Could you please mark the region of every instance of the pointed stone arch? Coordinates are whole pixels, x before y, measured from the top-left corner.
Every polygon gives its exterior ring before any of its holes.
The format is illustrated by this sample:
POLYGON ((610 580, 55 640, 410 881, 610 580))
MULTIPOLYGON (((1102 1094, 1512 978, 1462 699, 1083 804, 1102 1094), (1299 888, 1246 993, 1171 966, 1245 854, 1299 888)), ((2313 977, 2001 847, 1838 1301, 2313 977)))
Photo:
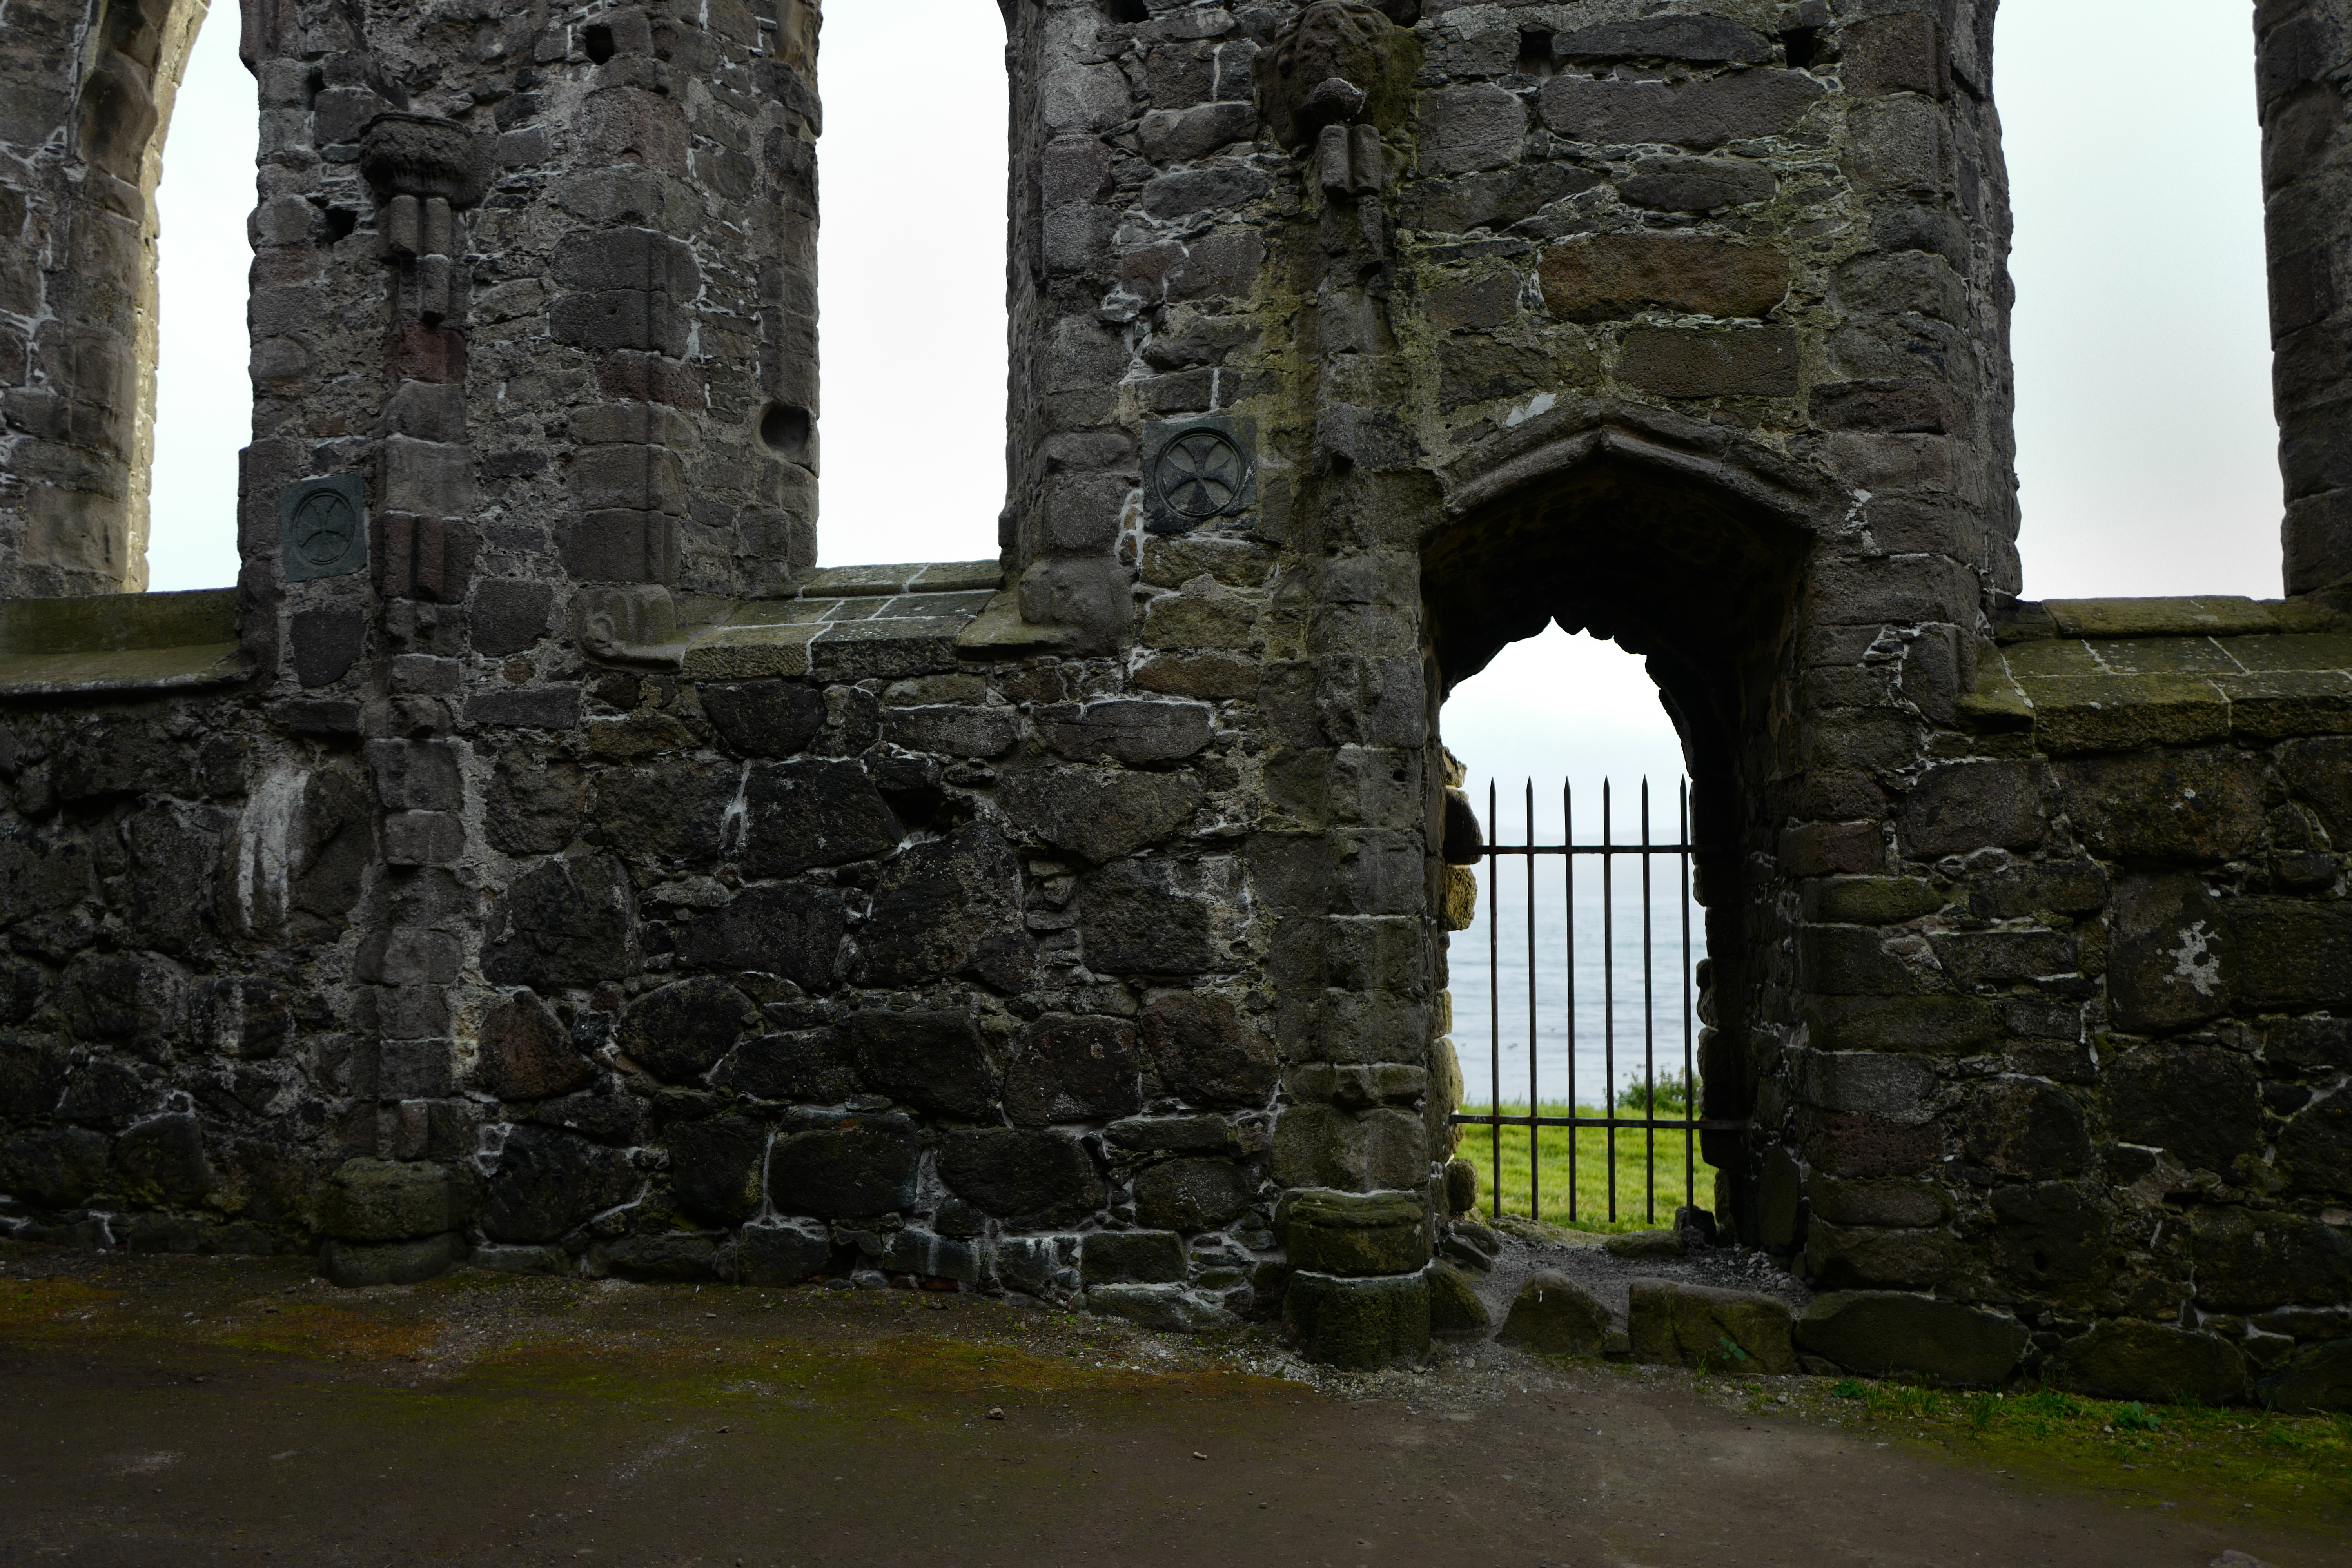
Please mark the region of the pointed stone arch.
MULTIPOLYGON (((1771 797, 1792 739, 1801 581, 1816 534, 1842 510, 1834 488, 1768 451, 1712 427, 1596 402, 1551 411, 1484 443, 1442 474, 1446 500, 1423 537, 1421 561, 1424 633, 1442 693, 1480 670, 1505 647, 1555 623, 1570 633, 1589 632, 1643 658, 1683 743, 1693 792, 1697 888, 1712 963, 1705 1009, 1717 1039, 1741 1039, 1755 969, 1746 957, 1769 937, 1755 906, 1769 889, 1746 885, 1750 849, 1770 850, 1780 813, 1771 797)), ((1705 1062, 1708 1117, 1745 1117, 1752 1093, 1727 1050, 1705 1062)), ((1707 1133, 1709 1163, 1729 1168, 1736 1134, 1707 1133)))

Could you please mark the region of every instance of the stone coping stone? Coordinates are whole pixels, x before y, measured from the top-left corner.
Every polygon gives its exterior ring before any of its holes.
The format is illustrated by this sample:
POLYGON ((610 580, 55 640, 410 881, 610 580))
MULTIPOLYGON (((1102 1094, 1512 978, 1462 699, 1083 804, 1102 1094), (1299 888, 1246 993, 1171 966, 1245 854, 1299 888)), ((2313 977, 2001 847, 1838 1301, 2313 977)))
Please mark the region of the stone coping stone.
POLYGON ((2168 676, 2102 676, 2020 679, 2020 684, 2034 706, 2037 741, 2051 755, 2089 751, 2136 749, 2151 745, 2190 745, 2223 740, 2229 731, 2228 700, 2211 681, 2189 677, 2168 676))
POLYGON ((0 655, 26 655, 112 652, 138 649, 165 649, 233 642, 237 638, 236 589, 226 589, 0 601, 0 655))
POLYGON ((2216 743, 2233 737, 2261 742, 2296 736, 2352 733, 2352 674, 2336 669, 2201 676, 2136 675, 2021 678, 2016 682, 2032 706, 2037 742, 2048 754, 2216 743))
POLYGON ((890 679, 950 671, 957 667, 957 639, 969 617, 950 616, 882 619, 828 624, 807 644, 813 669, 820 678, 845 680, 876 678, 890 679))
POLYGON ((237 684, 250 673, 236 642, 176 647, 39 655, 0 656, 0 698, 67 697, 204 689, 237 684))
POLYGON ((2256 743, 2303 735, 2352 733, 2352 673, 2336 670, 2296 670, 2221 677, 2215 682, 2229 701, 2232 736, 2256 743))
POLYGON ((713 618, 714 624, 710 630, 818 625, 835 618, 841 605, 847 601, 837 598, 786 598, 751 601, 728 606, 713 618))
POLYGON ((1977 681, 1972 688, 1962 692, 1956 704, 1957 714, 1963 721, 1983 731, 2030 730, 2033 722, 2033 706, 1996 648, 1980 646, 1977 681))
POLYGON ((2258 635, 2224 638, 2204 635, 2125 640, 2057 639, 2014 645, 1995 650, 1998 661, 2013 679, 2183 675, 2222 678, 2269 672, 2352 670, 2352 634, 2332 632, 2288 635, 2258 635))
POLYGON ((797 678, 807 674, 810 665, 807 645, 822 627, 818 625, 789 626, 754 625, 718 626, 690 641, 686 651, 682 672, 686 679, 697 681, 737 681, 777 677, 797 678))
POLYGON ((2352 671, 2352 633, 2322 634, 2236 638, 2220 646, 2247 672, 2303 671, 2352 671))
POLYGON ((236 683, 249 672, 239 653, 236 589, 0 601, 0 697, 47 697, 202 689, 236 683))
POLYGON ((2004 645, 2051 637, 2140 637, 2179 636, 2235 637, 2263 633, 2320 632, 2344 629, 2344 619, 2328 605, 2315 599, 2259 600, 2232 595, 2021 601, 2011 606, 1995 636, 2004 645))
POLYGON ((686 646, 681 672, 690 681, 728 681, 818 675, 830 679, 896 679, 953 669, 961 635, 997 594, 945 589, 919 594, 749 601, 728 607, 713 625, 696 628, 686 646))
POLYGON ((2138 640, 2050 639, 1982 649, 1976 684, 1960 700, 1964 718, 1984 729, 2033 729, 2036 746, 2050 755, 2218 743, 2231 739, 2260 745, 2298 736, 2352 733, 2352 631, 2148 637, 2138 640))

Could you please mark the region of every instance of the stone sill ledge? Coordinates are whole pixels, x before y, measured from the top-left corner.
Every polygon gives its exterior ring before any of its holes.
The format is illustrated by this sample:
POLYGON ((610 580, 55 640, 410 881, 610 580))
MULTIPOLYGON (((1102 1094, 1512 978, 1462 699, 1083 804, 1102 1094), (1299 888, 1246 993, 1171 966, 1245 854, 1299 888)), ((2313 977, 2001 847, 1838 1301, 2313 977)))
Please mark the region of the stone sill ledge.
MULTIPOLYGON (((848 566, 814 571, 793 582, 786 597, 740 602, 688 600, 682 672, 698 681, 817 676, 827 679, 900 678, 956 668, 959 658, 1014 657, 1066 648, 1070 637, 1059 628, 1025 626, 995 560, 848 566)), ((236 591, 216 590, 0 602, 0 700, 183 692, 235 684, 250 673, 238 658, 236 591)))
POLYGON ((792 596, 712 606, 708 619, 687 629, 681 674, 691 681, 728 681, 816 676, 827 679, 899 679, 955 668, 960 659, 990 659, 1066 651, 1073 638, 1064 627, 1033 626, 1021 620, 1014 591, 1002 587, 1002 570, 994 560, 982 562, 833 568, 796 581, 792 596))
POLYGON ((2262 601, 2235 595, 2207 596, 2015 601, 2000 617, 1994 639, 2002 646, 2053 638, 2116 639, 2183 637, 2234 637, 2352 631, 2352 619, 2315 597, 2262 601))
POLYGON ((0 601, 0 699, 51 698, 182 691, 236 684, 249 673, 238 656, 236 591, 232 588, 168 593, 0 601))
POLYGON ((2060 601, 2018 604, 1992 646, 1980 649, 1977 683, 1960 700, 1961 714, 1980 730, 2032 730, 2036 749, 2053 754, 2225 742, 2263 745, 2295 737, 2352 733, 2352 621, 2317 600, 2261 601, 2226 597, 2060 601))
POLYGON ((0 699, 76 697, 194 690, 235 685, 250 673, 235 642, 182 647, 46 655, 0 655, 0 699))

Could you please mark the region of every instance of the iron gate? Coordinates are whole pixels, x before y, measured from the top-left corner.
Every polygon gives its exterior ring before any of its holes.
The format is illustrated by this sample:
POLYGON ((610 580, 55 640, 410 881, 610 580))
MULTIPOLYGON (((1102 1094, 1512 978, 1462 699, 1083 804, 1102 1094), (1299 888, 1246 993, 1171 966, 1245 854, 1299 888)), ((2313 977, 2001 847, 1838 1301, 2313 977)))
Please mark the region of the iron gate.
MULTIPOLYGON (((1486 844, 1489 1110, 1453 1114, 1454 1123, 1492 1128, 1490 1194, 1493 1214, 1503 1210, 1503 1128, 1526 1127, 1528 1144, 1528 1214, 1542 1218, 1542 1131, 1566 1128, 1569 1216, 1578 1217, 1579 1131, 1601 1131, 1608 1221, 1618 1221, 1619 1134, 1641 1134, 1646 1220, 1655 1223, 1657 1133, 1665 1129, 1683 1134, 1684 1203, 1696 1204, 1696 1135, 1703 1131, 1737 1130, 1742 1122, 1698 1118, 1692 930, 1692 855, 1688 780, 1678 783, 1676 834, 1673 843, 1653 842, 1649 783, 1642 783, 1637 842, 1615 841, 1611 784, 1601 784, 1601 842, 1538 844, 1535 836, 1535 794, 1531 779, 1527 785, 1524 843, 1500 844, 1496 789, 1490 781, 1486 844), (1544 1115, 1538 1019, 1539 984, 1538 860, 1559 856, 1563 872, 1559 893, 1565 941, 1558 978, 1565 984, 1567 1115, 1544 1115), (1590 855, 1600 860, 1601 1069, 1605 1115, 1583 1115, 1578 1079, 1577 858, 1590 855), (1506 857, 1524 858, 1528 1097, 1527 1113, 1507 1112, 1503 1102, 1502 865, 1506 857), (1618 1062, 1617 860, 1628 856, 1640 859, 1642 1116, 1621 1115, 1618 1062), (1663 858, 1673 867, 1675 907, 1679 916, 1679 1019, 1667 1018, 1668 1069, 1673 1070, 1674 1033, 1679 1032, 1682 1116, 1659 1116, 1658 1058, 1660 1019, 1655 949, 1657 904, 1654 864, 1663 858)), ((1573 786, 1562 783, 1562 839, 1573 840, 1573 786)))

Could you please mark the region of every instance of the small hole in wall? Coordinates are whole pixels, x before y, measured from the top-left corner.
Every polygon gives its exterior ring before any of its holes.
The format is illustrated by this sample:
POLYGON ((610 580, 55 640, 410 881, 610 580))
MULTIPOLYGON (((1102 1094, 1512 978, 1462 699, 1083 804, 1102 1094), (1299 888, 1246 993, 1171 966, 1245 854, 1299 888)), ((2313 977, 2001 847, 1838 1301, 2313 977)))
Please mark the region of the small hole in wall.
POLYGON ((357 229, 360 215, 356 210, 340 207, 330 207, 326 211, 328 243, 331 245, 348 237, 357 229))
POLYGON ((813 434, 813 418, 807 410, 782 405, 771 405, 762 415, 759 427, 759 438, 772 454, 789 461, 806 465, 810 457, 813 434))
POLYGON ((305 75, 303 86, 303 107, 307 110, 314 108, 318 95, 324 90, 325 85, 323 68, 313 67, 305 75))
POLYGON ((1150 11, 1146 0, 1107 0, 1107 11, 1111 20, 1118 23, 1132 25, 1147 22, 1150 18, 1150 11))
POLYGON ((591 25, 583 30, 583 51, 592 62, 600 66, 611 60, 617 51, 614 29, 607 25, 591 25))
POLYGON ((1554 72, 1553 46, 1554 36, 1550 31, 1538 30, 1520 31, 1517 62, 1515 68, 1517 74, 1526 76, 1550 77, 1554 72))
POLYGON ((1806 68, 1821 62, 1822 51, 1822 29, 1809 27, 1790 29, 1781 35, 1789 67, 1796 68, 1806 68))

